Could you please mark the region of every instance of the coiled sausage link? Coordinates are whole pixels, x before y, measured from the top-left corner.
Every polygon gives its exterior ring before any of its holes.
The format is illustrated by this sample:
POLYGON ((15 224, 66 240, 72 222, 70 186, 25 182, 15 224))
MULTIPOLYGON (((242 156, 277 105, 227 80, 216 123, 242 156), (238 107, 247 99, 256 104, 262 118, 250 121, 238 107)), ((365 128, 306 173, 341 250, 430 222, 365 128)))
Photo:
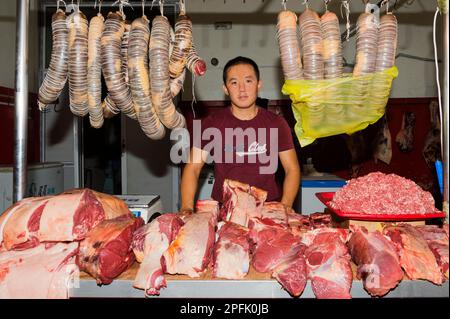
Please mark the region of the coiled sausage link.
POLYGON ((90 123, 93 128, 100 128, 103 124, 104 120, 102 107, 101 92, 102 87, 101 78, 101 38, 104 27, 104 17, 99 13, 90 20, 88 39, 88 68, 87 72, 88 90, 88 107, 90 123))
POLYGON ((342 58, 342 47, 340 39, 340 35, 339 22, 338 17, 333 12, 327 11, 321 16, 321 25, 323 41, 323 48, 324 70, 324 78, 329 79, 338 78, 342 76, 343 69, 342 58))
POLYGON ((378 24, 374 15, 370 13, 362 13, 359 17, 357 21, 356 48, 356 62, 353 71, 354 76, 366 75, 375 71, 377 50, 378 32, 378 24))
POLYGON ((321 33, 320 19, 316 12, 309 9, 307 9, 299 16, 299 23, 301 38, 301 46, 303 57, 303 75, 305 79, 318 80, 323 79, 324 73, 323 50, 322 31, 321 33))
POLYGON ((173 103, 169 85, 169 63, 170 29, 170 25, 166 17, 162 16, 156 16, 153 20, 149 47, 150 69, 150 80, 152 103, 155 108, 157 114, 163 124, 167 127, 171 129, 185 126, 185 121, 184 116, 177 111, 173 103))
POLYGON ((77 10, 68 17, 69 39, 69 64, 68 68, 69 80, 69 85, 70 107, 72 113, 78 116, 85 116, 88 112, 88 90, 87 75, 88 53, 88 22, 84 14, 77 10))
POLYGON ((128 56, 129 36, 131 28, 131 23, 127 20, 126 19, 124 26, 125 27, 124 32, 122 39, 121 46, 122 69, 122 72, 124 76, 125 80, 126 83, 129 84, 128 66, 128 56))
POLYGON ((151 102, 148 63, 148 56, 150 32, 149 27, 149 20, 144 16, 134 20, 131 25, 131 29, 129 37, 128 48, 128 70, 130 87, 134 104, 136 108, 137 118, 140 124, 141 128, 148 137, 152 139, 161 139, 165 134, 165 129, 155 112, 151 102))
POLYGON ((397 43, 397 37, 398 29, 396 16, 391 13, 382 16, 380 20, 380 24, 378 42, 375 71, 381 71, 389 68, 394 66, 396 53, 397 43))
POLYGON ((45 77, 39 89, 38 100, 38 106, 41 111, 46 109, 48 104, 50 104, 56 101, 64 87, 67 80, 68 68, 68 32, 67 19, 65 14, 60 8, 52 15, 52 52, 49 66, 45 77))
POLYGON ((192 44, 188 55, 187 60, 186 66, 189 71, 196 76, 201 76, 205 74, 207 69, 205 61, 199 56, 195 48, 194 44, 192 44))
POLYGON ((120 13, 116 13, 110 12, 105 22, 105 28, 101 40, 102 70, 109 93, 110 98, 119 109, 128 116, 134 119, 137 119, 133 104, 130 90, 125 80, 122 67, 122 58, 121 53, 122 39, 125 29, 125 23, 120 13))
POLYGON ((175 27, 175 40, 173 50, 170 55, 169 68, 169 74, 171 78, 176 78, 180 76, 183 71, 186 64, 187 58, 192 45, 192 22, 190 18, 184 14, 180 14, 176 22, 175 27))
POLYGON ((120 113, 120 110, 115 104, 112 100, 109 94, 108 94, 103 101, 102 104, 103 117, 107 119, 111 118, 116 115, 120 113))
POLYGON ((294 80, 303 78, 302 69, 301 54, 298 41, 297 30, 297 17, 295 13, 291 11, 285 10, 278 13, 277 24, 277 36, 282 67, 285 79, 294 80))

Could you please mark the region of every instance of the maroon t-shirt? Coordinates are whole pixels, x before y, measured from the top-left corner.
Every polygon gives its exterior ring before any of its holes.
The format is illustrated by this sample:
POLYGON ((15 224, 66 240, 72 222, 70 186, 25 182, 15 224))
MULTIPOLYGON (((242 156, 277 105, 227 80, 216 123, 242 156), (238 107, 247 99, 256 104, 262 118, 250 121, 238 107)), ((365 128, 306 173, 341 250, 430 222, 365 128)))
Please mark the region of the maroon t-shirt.
POLYGON ((233 179, 265 190, 269 193, 266 201, 281 200, 281 192, 275 180, 275 173, 279 163, 278 153, 295 148, 290 128, 284 118, 262 108, 258 108, 258 114, 251 120, 240 120, 233 115, 229 106, 228 108, 218 111, 202 120, 201 125, 202 136, 200 145, 194 138, 194 147, 208 151, 214 164, 215 181, 211 197, 215 200, 222 202, 222 191, 224 179, 233 179))

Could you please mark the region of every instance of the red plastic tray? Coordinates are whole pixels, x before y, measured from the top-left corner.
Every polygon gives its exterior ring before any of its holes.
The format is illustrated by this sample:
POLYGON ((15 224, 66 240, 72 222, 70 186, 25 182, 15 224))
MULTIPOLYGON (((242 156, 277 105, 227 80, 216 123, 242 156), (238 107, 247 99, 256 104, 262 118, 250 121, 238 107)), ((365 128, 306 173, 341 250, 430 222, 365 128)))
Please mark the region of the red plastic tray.
POLYGON ((440 211, 436 210, 436 212, 425 214, 368 214, 353 212, 346 212, 336 209, 332 208, 330 204, 334 196, 335 192, 320 192, 315 194, 317 198, 335 214, 340 217, 358 220, 375 221, 403 221, 420 220, 436 218, 445 218, 445 213, 440 211))

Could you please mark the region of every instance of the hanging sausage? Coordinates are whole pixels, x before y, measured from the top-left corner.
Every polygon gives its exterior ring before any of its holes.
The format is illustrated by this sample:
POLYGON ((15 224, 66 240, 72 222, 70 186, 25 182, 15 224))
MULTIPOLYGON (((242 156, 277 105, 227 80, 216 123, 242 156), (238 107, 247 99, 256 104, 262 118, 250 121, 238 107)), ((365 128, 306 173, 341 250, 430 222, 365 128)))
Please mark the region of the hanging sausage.
POLYGON ((88 104, 89 118, 91 126, 95 128, 100 128, 103 124, 104 120, 102 107, 101 92, 102 87, 101 78, 101 38, 104 27, 104 17, 99 13, 90 20, 88 38, 88 68, 87 72, 88 90, 88 104))
POLYGON ((170 24, 166 17, 162 16, 157 16, 153 19, 149 47, 150 81, 152 103, 156 110, 157 115, 165 126, 171 129, 185 126, 185 118, 176 109, 172 101, 169 83, 170 78, 169 73, 169 57, 170 35, 170 24))
POLYGON ((68 17, 69 41, 69 64, 68 68, 69 80, 69 86, 70 108, 73 114, 79 116, 85 116, 88 112, 88 88, 87 75, 88 53, 88 22, 84 14, 78 10, 77 10, 68 17))
POLYGON ((154 108, 151 102, 150 89, 150 83, 148 65, 148 56, 150 32, 149 27, 149 22, 145 15, 132 21, 129 37, 128 48, 128 69, 129 83, 134 104, 136 108, 137 118, 144 133, 151 139, 161 139, 165 134, 165 129, 157 116, 154 108))
POLYGON ((60 8, 52 15, 52 52, 49 66, 44 80, 39 89, 38 100, 38 106, 41 111, 47 108, 47 105, 55 102, 58 98, 67 81, 68 67, 68 28, 65 14, 60 8))
POLYGON ((187 60, 186 66, 191 73, 197 76, 201 76, 205 74, 206 72, 206 64, 204 60, 200 57, 199 57, 194 45, 193 43, 192 45, 188 55, 187 60))
POLYGON ((324 79, 331 79, 338 78, 342 76, 343 69, 342 58, 342 47, 340 38, 340 34, 339 21, 337 15, 329 11, 326 11, 324 15, 320 18, 322 31, 323 43, 324 74, 324 79))
POLYGON ((375 71, 381 71, 387 69, 394 66, 397 44, 397 21, 396 17, 391 12, 382 16, 380 20, 380 24, 378 36, 378 45, 376 58, 376 62, 375 71))
POLYGON ((125 30, 125 22, 121 13, 117 12, 117 13, 110 12, 105 22, 105 28, 101 39, 102 71, 109 93, 111 99, 120 110, 131 118, 136 119, 136 116, 130 90, 127 84, 123 70, 122 56, 121 54, 122 40, 125 30))
POLYGON ((322 54, 323 50, 322 34, 321 30, 320 19, 317 13, 308 8, 299 16, 299 23, 301 38, 301 46, 303 57, 303 69, 304 67, 303 75, 305 79, 318 80, 324 78, 324 63, 322 54))
POLYGON ((277 26, 277 36, 282 67, 285 80, 294 80, 302 78, 302 68, 301 55, 298 41, 297 30, 297 17, 295 13, 291 11, 285 10, 278 13, 277 26))
POLYGON ((375 71, 376 58, 377 54, 378 25, 375 15, 371 13, 362 13, 359 17, 357 21, 356 48, 356 62, 353 71, 354 76, 366 75, 375 71))
POLYGON ((178 78, 182 74, 185 67, 188 55, 192 45, 192 22, 189 17, 184 14, 184 12, 181 12, 177 19, 175 26, 175 39, 173 47, 173 50, 170 55, 169 66, 169 74, 171 78, 178 78))

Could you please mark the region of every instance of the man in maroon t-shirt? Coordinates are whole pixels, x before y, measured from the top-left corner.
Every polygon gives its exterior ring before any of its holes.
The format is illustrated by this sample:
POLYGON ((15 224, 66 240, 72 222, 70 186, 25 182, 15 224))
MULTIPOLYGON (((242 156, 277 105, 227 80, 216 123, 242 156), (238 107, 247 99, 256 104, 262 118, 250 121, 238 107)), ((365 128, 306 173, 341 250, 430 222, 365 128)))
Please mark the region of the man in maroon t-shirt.
POLYGON ((225 66, 223 73, 223 87, 225 94, 229 96, 232 106, 207 117, 201 123, 201 132, 197 132, 194 124, 194 142, 189 156, 189 160, 184 169, 181 184, 181 210, 193 210, 199 175, 204 163, 212 159, 214 163, 214 169, 215 181, 211 197, 215 200, 222 202, 222 191, 224 179, 233 179, 268 191, 267 201, 280 201, 287 206, 291 207, 299 189, 300 179, 300 169, 290 129, 285 119, 256 105, 257 96, 262 83, 259 77, 259 68, 253 60, 243 57, 238 57, 229 61, 225 66), (285 177, 281 191, 275 180, 275 175, 278 165, 279 158, 285 172, 285 177), (195 138, 201 133, 201 139, 195 138))

